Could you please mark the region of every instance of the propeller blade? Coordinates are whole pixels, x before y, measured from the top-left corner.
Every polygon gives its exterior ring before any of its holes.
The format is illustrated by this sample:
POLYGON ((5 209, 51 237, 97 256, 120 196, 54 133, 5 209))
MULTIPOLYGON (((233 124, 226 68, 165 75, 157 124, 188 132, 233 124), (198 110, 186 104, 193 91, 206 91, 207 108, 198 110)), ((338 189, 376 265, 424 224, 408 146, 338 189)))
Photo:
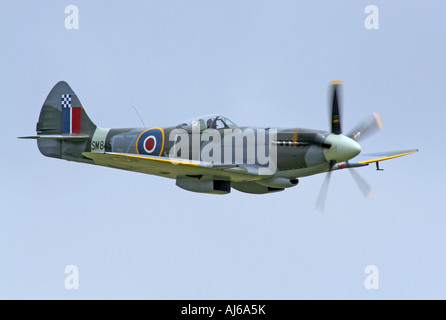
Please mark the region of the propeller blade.
POLYGON ((352 130, 350 132, 347 136, 352 139, 356 141, 358 141, 368 137, 380 130, 382 129, 382 123, 380 117, 377 113, 373 113, 364 120, 359 124, 352 130))
POLYGON ((329 171, 326 176, 323 183, 321 188, 317 199, 316 202, 315 208, 322 213, 324 213, 326 198, 327 198, 328 188, 331 176, 332 171, 329 171))
POLYGON ((330 167, 328 172, 321 187, 318 197, 316 201, 315 208, 322 213, 324 212, 326 199, 327 198, 328 188, 332 172, 332 169, 336 162, 335 161, 331 161, 330 163, 330 167))
POLYGON ((342 84, 341 80, 336 80, 329 83, 332 87, 332 92, 331 113, 331 132, 334 134, 340 134, 342 133, 341 126, 341 113, 339 101, 339 89, 341 82, 342 84))
POLYGON ((373 192, 373 190, 370 186, 356 171, 356 170, 351 167, 350 166, 349 170, 358 187, 366 199, 369 199, 373 192))

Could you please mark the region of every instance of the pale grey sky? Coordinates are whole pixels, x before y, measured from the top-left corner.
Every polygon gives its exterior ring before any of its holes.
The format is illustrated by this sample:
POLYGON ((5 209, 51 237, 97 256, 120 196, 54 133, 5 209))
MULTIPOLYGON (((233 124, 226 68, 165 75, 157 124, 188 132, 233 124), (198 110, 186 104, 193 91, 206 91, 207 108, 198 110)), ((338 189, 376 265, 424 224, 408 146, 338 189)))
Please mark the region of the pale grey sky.
POLYGON ((0 73, 2 124, 0 128, 3 155, 0 159, 2 174, 0 229, 0 299, 95 299, 99 298, 176 299, 407 299, 446 298, 445 230, 443 148, 446 35, 444 1, 200 1, 119 1, 1 1, 0 6, 0 73), (328 130, 328 82, 343 78, 344 128, 346 132, 373 111, 380 113, 385 130, 361 143, 365 152, 420 148, 418 154, 382 163, 383 173, 371 167, 357 169, 376 191, 366 202, 347 171, 333 172, 324 215, 313 209, 324 175, 301 178, 299 186, 276 194, 257 196, 234 191, 226 197, 191 193, 175 187, 175 180, 46 158, 40 154, 34 141, 17 140, 18 136, 33 135, 41 106, 54 83, 65 79, 77 94, 93 122, 103 127, 140 127, 140 121, 132 106, 137 108, 147 126, 169 126, 201 114, 222 113, 240 125, 300 127, 328 130), (364 9, 371 3, 379 8, 379 30, 366 30, 364 9), (64 285, 66 265, 76 265, 79 270, 79 290, 67 290, 64 285), (364 285, 366 265, 376 265, 379 270, 379 290, 367 290, 364 285), (79 30, 65 29, 65 6, 72 4, 79 8, 79 30))

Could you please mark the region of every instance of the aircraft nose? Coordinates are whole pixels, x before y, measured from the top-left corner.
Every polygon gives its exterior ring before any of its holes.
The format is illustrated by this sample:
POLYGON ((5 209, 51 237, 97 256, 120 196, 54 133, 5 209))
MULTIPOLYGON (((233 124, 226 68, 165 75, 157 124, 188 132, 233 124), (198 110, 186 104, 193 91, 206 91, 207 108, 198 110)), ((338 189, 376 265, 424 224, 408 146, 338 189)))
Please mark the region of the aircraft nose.
POLYGON ((361 152, 361 147, 357 142, 350 138, 346 137, 348 139, 343 139, 341 143, 338 144, 338 156, 345 159, 344 161, 348 160, 355 157, 356 156, 361 152))
POLYGON ((336 162, 340 162, 347 161, 353 158, 358 155, 361 151, 361 146, 357 142, 350 138, 342 135, 337 135, 331 134, 326 138, 325 142, 331 144, 331 148, 327 149, 324 149, 324 155, 327 161, 335 160, 336 162))

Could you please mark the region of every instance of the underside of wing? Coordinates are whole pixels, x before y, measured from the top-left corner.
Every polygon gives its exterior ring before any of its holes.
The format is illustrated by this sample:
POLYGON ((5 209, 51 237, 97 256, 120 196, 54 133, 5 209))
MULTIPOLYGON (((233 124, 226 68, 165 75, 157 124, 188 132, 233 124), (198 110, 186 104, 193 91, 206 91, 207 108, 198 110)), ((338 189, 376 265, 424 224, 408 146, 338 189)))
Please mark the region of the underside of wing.
POLYGON ((253 181, 261 179, 265 177, 265 169, 254 165, 241 165, 231 164, 227 165, 206 163, 206 162, 163 157, 149 156, 121 153, 102 153, 84 152, 83 155, 88 158, 93 160, 95 164, 120 169, 160 176, 175 179, 179 177, 186 177, 212 179, 218 179, 230 181, 253 181))

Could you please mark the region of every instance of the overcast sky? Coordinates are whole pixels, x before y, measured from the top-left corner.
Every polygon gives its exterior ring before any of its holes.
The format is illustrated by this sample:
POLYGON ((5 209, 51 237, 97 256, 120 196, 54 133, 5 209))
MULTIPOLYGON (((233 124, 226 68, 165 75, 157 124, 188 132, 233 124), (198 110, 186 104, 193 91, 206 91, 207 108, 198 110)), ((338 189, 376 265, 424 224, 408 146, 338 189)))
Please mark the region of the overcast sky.
POLYGON ((446 299, 446 240, 444 146, 445 109, 446 5, 443 1, 241 1, 49 1, 0 1, 0 105, 2 109, 1 142, 0 243, 0 299, 131 299, 446 299), (251 195, 235 191, 223 196, 190 193, 175 186, 175 180, 43 157, 32 140, 17 140, 18 136, 33 135, 41 106, 54 84, 65 79, 77 94, 90 117, 99 126, 108 128, 141 126, 136 107, 147 126, 171 126, 201 114, 221 113, 240 125, 299 127, 328 130, 328 83, 334 79, 343 79, 344 128, 346 132, 373 111, 381 114, 384 130, 361 143, 364 152, 371 152, 419 148, 418 154, 381 163, 381 173, 372 166, 356 170, 375 190, 371 198, 366 202, 348 171, 333 172, 324 215, 313 208, 325 175, 302 178, 298 186, 277 194, 251 195), (364 9, 372 3, 379 9, 379 29, 366 29, 364 9), (76 5, 79 11, 79 29, 65 29, 65 6, 76 5), (70 264, 79 270, 79 289, 67 290, 65 269, 70 264), (379 270, 379 289, 367 289, 365 268, 371 264, 379 270))

